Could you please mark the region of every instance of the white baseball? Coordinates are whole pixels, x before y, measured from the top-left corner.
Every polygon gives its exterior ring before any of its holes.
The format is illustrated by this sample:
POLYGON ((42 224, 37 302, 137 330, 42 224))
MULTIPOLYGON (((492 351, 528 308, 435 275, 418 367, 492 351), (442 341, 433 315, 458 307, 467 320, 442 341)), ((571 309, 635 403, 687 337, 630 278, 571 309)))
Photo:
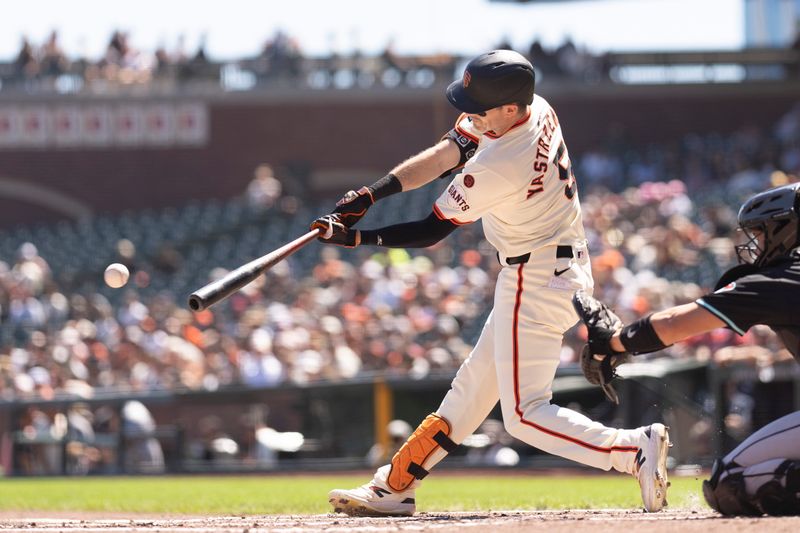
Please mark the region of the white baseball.
POLYGON ((104 273, 104 278, 105 282, 109 287, 116 288, 123 287, 127 282, 129 278, 129 271, 125 265, 118 263, 113 263, 107 267, 104 273))

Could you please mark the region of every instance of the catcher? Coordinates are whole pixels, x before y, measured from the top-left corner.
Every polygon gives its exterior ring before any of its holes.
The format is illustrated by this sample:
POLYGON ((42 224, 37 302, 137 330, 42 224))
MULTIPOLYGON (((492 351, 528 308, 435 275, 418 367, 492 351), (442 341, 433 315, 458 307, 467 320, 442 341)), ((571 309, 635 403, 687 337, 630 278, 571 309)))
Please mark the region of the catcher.
MULTIPOLYGON (((605 305, 582 291, 575 293, 573 304, 589 330, 589 341, 582 353, 582 369, 590 382, 600 385, 612 400, 618 400, 611 383, 619 365, 630 360, 630 356, 657 351, 683 339, 724 326, 742 335, 751 327, 758 324, 767 325, 777 333, 793 356, 800 362, 800 317, 795 309, 800 297, 800 213, 800 182, 757 193, 743 204, 738 215, 739 226, 747 241, 736 248, 740 264, 723 274, 713 292, 693 302, 657 312, 626 325, 605 305)), ((774 421, 753 434, 727 455, 715 461, 710 479, 703 482, 703 495, 710 506, 724 515, 800 515, 800 410, 774 421)))

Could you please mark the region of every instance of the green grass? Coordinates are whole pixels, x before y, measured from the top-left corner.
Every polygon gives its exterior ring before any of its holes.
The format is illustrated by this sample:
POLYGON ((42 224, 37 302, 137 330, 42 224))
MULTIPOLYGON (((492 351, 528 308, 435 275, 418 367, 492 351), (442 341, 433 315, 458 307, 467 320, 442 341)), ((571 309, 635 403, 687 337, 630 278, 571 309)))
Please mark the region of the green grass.
MULTIPOLYGON (((136 477, 5 479, 0 482, 0 510, 81 511, 184 514, 199 515, 317 514, 330 512, 326 493, 333 488, 352 488, 367 481, 364 476, 268 476, 241 477, 136 477)), ((492 476, 440 474, 429 478, 417 492, 418 511, 464 511, 526 509, 640 508, 641 503, 637 484, 630 476, 616 475, 581 476, 492 476)), ((669 499, 671 508, 696 507, 702 499, 700 492, 701 480, 691 478, 673 478, 669 499)))

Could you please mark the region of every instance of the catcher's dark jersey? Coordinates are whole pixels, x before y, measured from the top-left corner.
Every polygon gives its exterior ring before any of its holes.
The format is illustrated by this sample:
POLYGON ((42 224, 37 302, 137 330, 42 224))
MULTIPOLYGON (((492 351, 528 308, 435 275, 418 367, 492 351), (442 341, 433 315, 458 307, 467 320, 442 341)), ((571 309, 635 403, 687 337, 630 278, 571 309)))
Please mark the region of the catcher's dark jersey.
POLYGON ((761 269, 750 265, 740 265, 723 274, 714 292, 698 299, 696 303, 715 315, 727 324, 730 329, 742 336, 751 326, 759 324, 766 325, 778 333, 789 351, 800 361, 800 313, 797 306, 800 301, 800 258, 794 257, 761 269))

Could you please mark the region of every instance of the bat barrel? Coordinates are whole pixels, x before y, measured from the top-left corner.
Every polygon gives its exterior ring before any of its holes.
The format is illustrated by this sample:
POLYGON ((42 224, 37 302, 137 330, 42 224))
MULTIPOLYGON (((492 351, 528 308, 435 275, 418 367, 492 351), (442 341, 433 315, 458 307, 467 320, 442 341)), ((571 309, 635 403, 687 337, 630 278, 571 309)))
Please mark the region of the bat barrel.
POLYGON ((189 297, 188 306, 193 311, 201 311, 220 301, 251 282, 277 263, 289 256, 316 238, 319 233, 319 229, 315 229, 285 245, 232 271, 220 279, 212 282, 192 293, 189 297))

